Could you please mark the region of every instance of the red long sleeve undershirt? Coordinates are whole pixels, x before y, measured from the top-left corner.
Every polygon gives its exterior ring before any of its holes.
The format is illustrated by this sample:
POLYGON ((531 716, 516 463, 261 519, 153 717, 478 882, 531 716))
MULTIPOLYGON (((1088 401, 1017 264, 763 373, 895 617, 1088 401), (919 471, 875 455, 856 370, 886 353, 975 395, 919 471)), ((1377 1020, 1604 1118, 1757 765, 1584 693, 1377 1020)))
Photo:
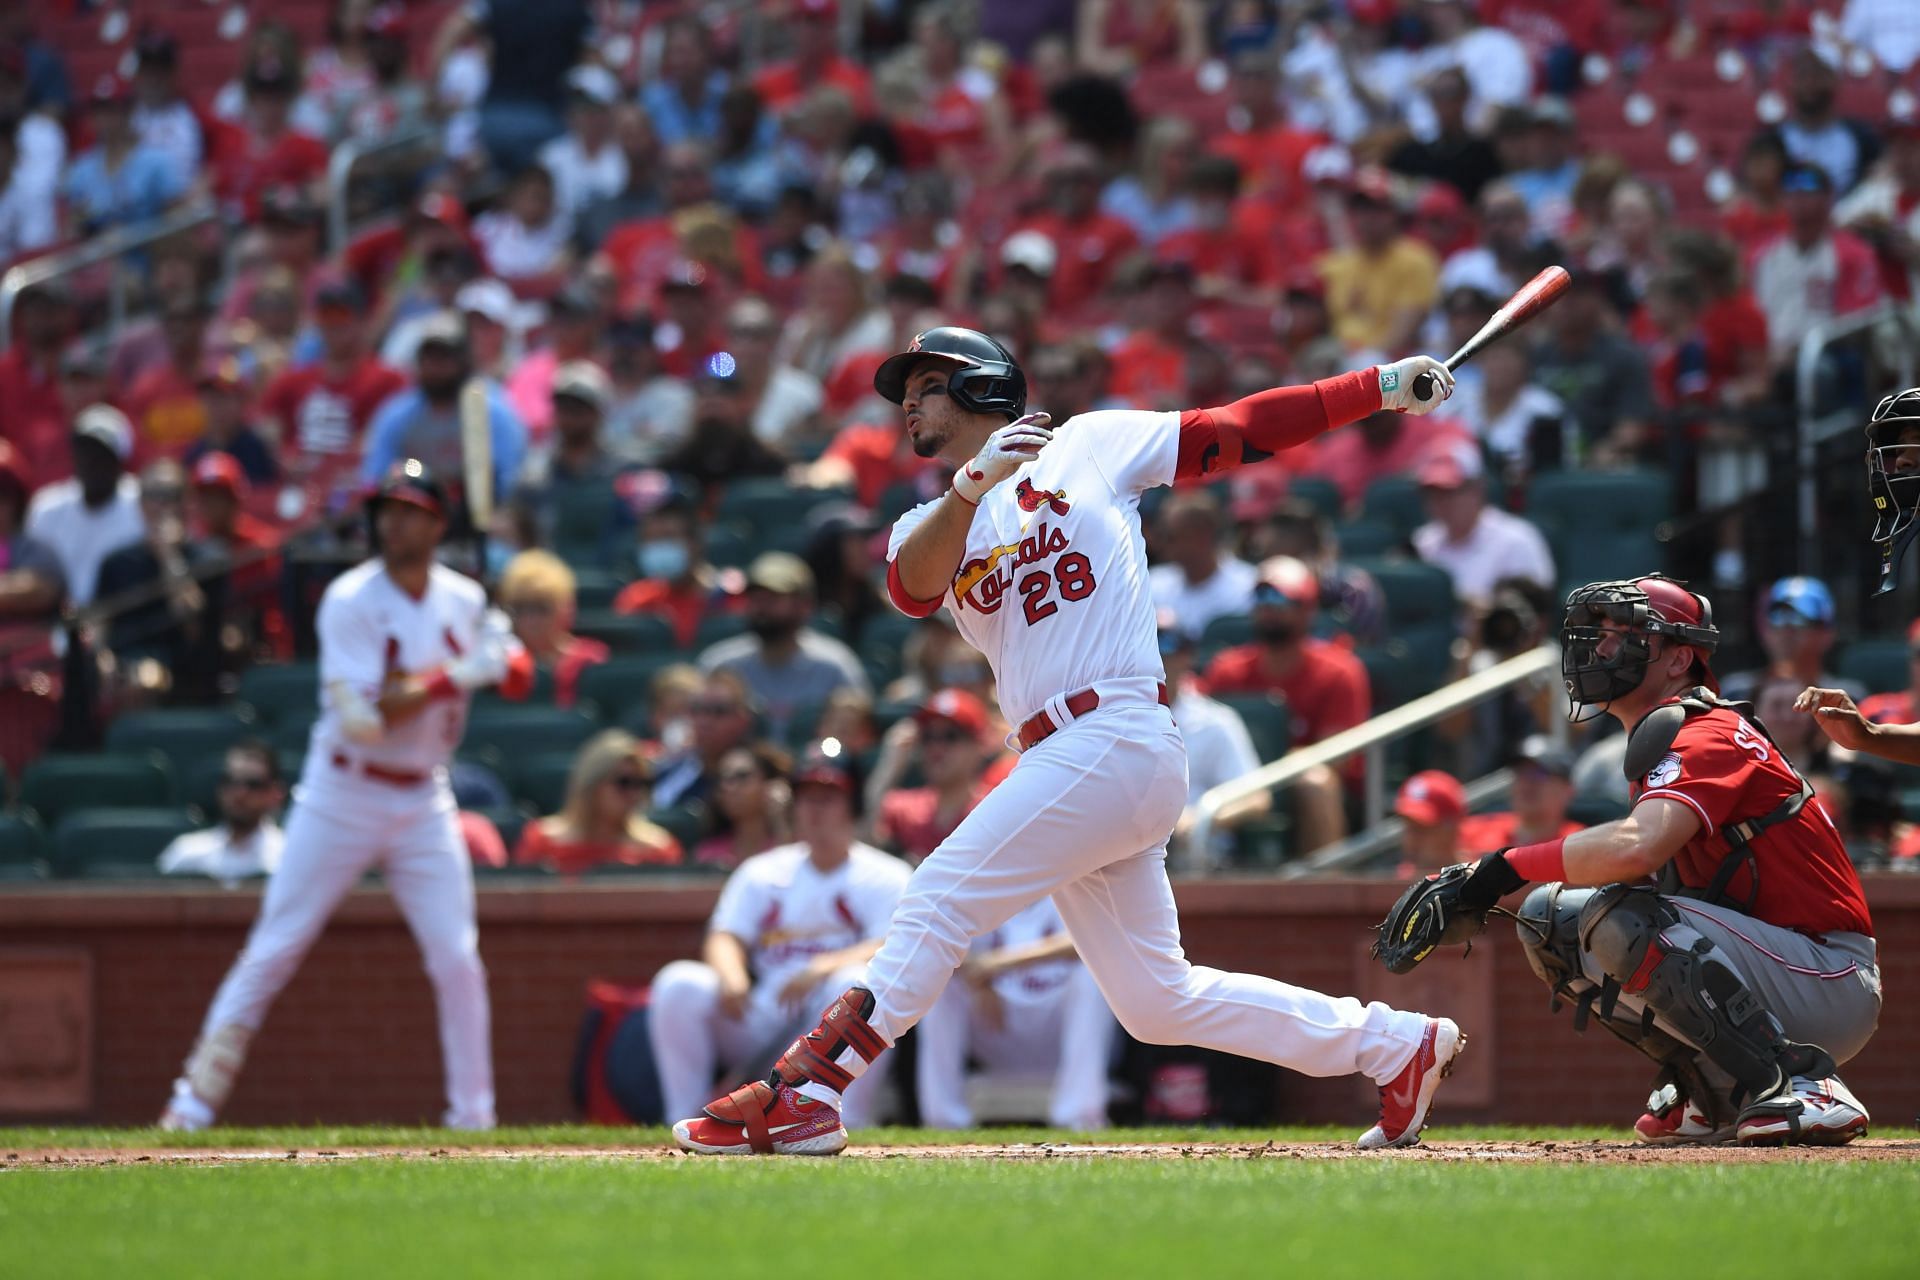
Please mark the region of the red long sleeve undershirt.
POLYGON ((1301 444, 1325 432, 1374 413, 1382 406, 1377 370, 1371 367, 1313 383, 1269 389, 1220 407, 1182 411, 1179 424, 1178 479, 1216 475, 1248 463, 1260 461, 1285 448, 1301 444))

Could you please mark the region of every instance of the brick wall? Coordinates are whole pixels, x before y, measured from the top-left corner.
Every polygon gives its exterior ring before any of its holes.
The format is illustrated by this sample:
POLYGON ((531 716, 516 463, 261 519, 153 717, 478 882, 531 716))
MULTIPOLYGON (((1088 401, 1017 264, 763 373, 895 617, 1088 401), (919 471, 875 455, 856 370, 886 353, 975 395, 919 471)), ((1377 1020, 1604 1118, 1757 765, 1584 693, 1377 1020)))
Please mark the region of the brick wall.
MULTIPOLYGON (((1367 930, 1393 898, 1394 885, 1357 881, 1297 883, 1215 881, 1181 885, 1179 891, 1187 949, 1195 962, 1259 972, 1334 993, 1354 992, 1460 1016, 1473 1041, 1466 1069, 1449 1088, 1442 1116, 1530 1123, 1628 1123, 1637 1112, 1652 1074, 1644 1060, 1598 1029, 1575 1036, 1566 1010, 1554 1017, 1508 929, 1493 928, 1467 961, 1441 957, 1407 979, 1395 979, 1365 961, 1367 930)), ((62 949, 91 959, 93 1107, 59 1118, 135 1125, 155 1118, 217 983, 240 946, 257 907, 256 894, 208 889, 93 890, 59 887, 0 895, 0 973, 8 955, 62 949)), ((383 893, 363 890, 349 899, 274 1009, 226 1115, 233 1123, 412 1122, 436 1118, 442 1105, 431 993, 404 925, 383 893)), ((693 953, 716 887, 668 883, 481 891, 482 950, 490 972, 500 1115, 508 1123, 570 1119, 567 1075, 586 977, 642 980, 669 959, 693 953)), ((1910 994, 1920 985, 1920 878, 1881 876, 1869 881, 1888 996, 1878 1036, 1845 1075, 1880 1120, 1906 1125, 1920 1110, 1920 1007, 1910 994)), ((1360 1123, 1372 1110, 1365 1087, 1351 1081, 1288 1077, 1282 1090, 1286 1120, 1360 1123)))

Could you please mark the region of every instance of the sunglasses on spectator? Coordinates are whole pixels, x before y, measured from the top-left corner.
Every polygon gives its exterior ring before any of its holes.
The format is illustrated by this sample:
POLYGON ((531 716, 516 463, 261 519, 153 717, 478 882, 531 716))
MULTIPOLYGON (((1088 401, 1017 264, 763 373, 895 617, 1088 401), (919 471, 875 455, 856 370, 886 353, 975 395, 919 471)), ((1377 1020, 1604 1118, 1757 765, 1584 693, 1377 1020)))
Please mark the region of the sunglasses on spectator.
POLYGON ((219 781, 220 786, 253 791, 263 791, 271 788, 272 780, 264 775, 234 775, 228 774, 221 777, 219 781))
POLYGON ((609 777, 608 781, 622 792, 635 792, 644 790, 651 786, 651 779, 637 774, 620 774, 609 777))
POLYGON ((728 716, 740 713, 741 708, 735 704, 723 701, 697 700, 690 705, 690 712, 695 715, 704 716, 728 716))
POLYGON ((759 780, 760 776, 757 771, 750 769, 727 770, 717 775, 717 781, 722 784, 741 784, 754 782, 759 780))

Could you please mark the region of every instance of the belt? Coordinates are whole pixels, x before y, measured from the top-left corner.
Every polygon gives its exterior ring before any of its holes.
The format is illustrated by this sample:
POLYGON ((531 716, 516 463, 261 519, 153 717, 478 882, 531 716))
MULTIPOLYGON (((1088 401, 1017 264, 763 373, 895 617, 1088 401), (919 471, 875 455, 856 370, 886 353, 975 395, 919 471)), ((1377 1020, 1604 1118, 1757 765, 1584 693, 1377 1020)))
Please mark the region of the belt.
MULTIPOLYGON (((1021 724, 1017 732, 1017 740, 1022 751, 1029 750, 1061 728, 1048 711, 1041 710, 1021 724)), ((1099 693, 1092 687, 1066 697, 1063 704, 1069 720, 1081 718, 1098 708, 1101 702, 1099 693)), ((1156 690, 1159 706, 1171 706, 1165 683, 1157 683, 1156 690)))
POLYGON ((335 751, 330 759, 333 766, 344 771, 356 773, 368 779, 395 786, 418 786, 431 780, 431 773, 396 769, 365 761, 356 763, 343 753, 335 751))

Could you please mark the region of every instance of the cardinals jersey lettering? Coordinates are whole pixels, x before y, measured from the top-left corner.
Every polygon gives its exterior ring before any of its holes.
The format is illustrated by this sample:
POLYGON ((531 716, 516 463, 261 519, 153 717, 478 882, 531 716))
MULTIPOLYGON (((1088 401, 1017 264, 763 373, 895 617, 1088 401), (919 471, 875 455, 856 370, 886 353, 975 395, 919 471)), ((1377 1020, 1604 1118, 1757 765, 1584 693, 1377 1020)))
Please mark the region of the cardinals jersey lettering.
POLYGON ((377 558, 350 569, 327 587, 316 616, 323 711, 312 733, 303 784, 346 776, 331 763, 335 754, 399 772, 424 774, 444 767, 462 739, 470 695, 432 702, 414 718, 389 728, 379 743, 356 744, 345 737, 323 691, 334 681, 345 681, 374 703, 388 678, 427 672, 476 647, 488 609, 485 591, 477 582, 443 566, 434 565, 425 594, 416 600, 391 579, 377 558))
POLYGON ((847 861, 828 873, 818 870, 804 844, 794 843, 749 858, 730 875, 710 920, 709 929, 739 937, 747 946, 750 971, 756 984, 777 990, 813 957, 881 936, 912 872, 905 862, 870 846, 856 842, 847 861))
MULTIPOLYGON (((1163 679, 1139 510, 1141 491, 1173 482, 1178 455, 1179 413, 1114 410, 1078 415, 1060 427, 1038 457, 987 492, 974 515, 961 565, 943 599, 964 638, 987 657, 996 677, 1003 714, 1015 725, 1033 715, 1049 697, 1125 676, 1163 679)), ((926 503, 904 514, 892 528, 889 560, 937 503, 926 503)))

